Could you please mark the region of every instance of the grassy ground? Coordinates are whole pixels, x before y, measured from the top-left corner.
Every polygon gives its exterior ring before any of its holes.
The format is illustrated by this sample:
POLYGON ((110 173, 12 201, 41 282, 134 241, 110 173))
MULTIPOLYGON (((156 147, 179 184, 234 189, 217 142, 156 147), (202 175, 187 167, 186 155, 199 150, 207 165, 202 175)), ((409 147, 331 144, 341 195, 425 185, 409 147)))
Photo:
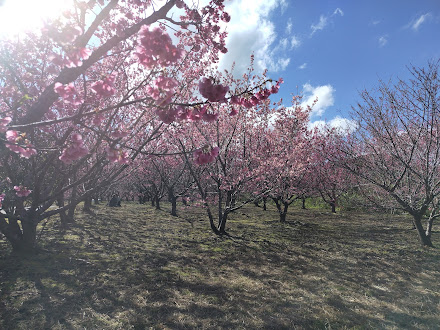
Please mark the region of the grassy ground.
MULTIPOLYGON (((150 206, 124 203, 121 208, 97 207, 93 216, 78 211, 77 223, 67 230, 61 231, 55 218, 48 224, 39 241, 43 251, 36 256, 21 261, 9 255, 8 244, 0 238, 0 329, 181 329, 185 328, 362 329, 440 329, 440 249, 419 249, 416 233, 410 229, 409 221, 400 216, 345 214, 332 214, 327 211, 293 209, 286 224, 278 223, 274 207, 265 212, 251 205, 232 216, 228 226, 231 237, 217 237, 211 234, 204 214, 191 213, 184 217, 171 217, 164 211, 153 210, 150 206)), ((434 232, 434 245, 440 246, 440 233, 434 232)))

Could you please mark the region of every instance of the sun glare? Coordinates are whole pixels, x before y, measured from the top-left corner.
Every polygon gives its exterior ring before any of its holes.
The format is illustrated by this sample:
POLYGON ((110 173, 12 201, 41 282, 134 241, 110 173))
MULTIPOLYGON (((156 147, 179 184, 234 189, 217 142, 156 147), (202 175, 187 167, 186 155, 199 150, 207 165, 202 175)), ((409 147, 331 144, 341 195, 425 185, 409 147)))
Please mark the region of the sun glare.
POLYGON ((12 36, 28 30, 40 29, 43 25, 44 20, 50 18, 54 18, 61 14, 66 7, 67 0, 5 0, 2 2, 0 0, 0 4, 3 3, 0 7, 0 37, 12 36))

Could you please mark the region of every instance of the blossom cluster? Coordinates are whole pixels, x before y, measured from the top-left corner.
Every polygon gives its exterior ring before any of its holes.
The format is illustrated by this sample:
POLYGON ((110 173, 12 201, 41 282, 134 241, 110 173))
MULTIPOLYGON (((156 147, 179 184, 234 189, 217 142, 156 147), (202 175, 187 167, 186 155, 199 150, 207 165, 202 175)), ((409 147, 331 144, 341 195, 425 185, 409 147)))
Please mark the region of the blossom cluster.
POLYGON ((161 106, 165 106, 171 103, 174 94, 175 88, 179 85, 176 79, 168 77, 160 76, 154 82, 152 87, 147 87, 147 92, 155 101, 156 105, 161 106))
POLYGON ((103 79, 95 82, 91 85, 91 88, 98 96, 103 97, 109 97, 115 94, 116 90, 114 86, 115 78, 116 80, 116 76, 115 74, 111 74, 103 79))
POLYGON ((209 79, 205 77, 203 77, 199 83, 199 90, 202 96, 209 100, 207 101, 213 102, 224 101, 226 93, 229 91, 229 87, 221 85, 221 84, 214 85, 212 81, 212 79, 209 79))
POLYGON ((147 68, 151 68, 157 65, 168 66, 179 60, 182 55, 182 50, 173 45, 170 36, 164 31, 157 27, 154 28, 150 31, 148 26, 144 26, 139 30, 138 45, 136 48, 135 56, 137 56, 139 63, 147 68))
POLYGON ((202 120, 207 122, 211 122, 215 121, 218 117, 218 113, 212 113, 208 112, 208 105, 203 106, 197 106, 192 108, 188 107, 178 106, 171 106, 164 109, 157 109, 156 113, 161 121, 165 123, 169 124, 177 120, 186 120, 196 122, 202 120))
POLYGON ((7 130, 7 126, 12 120, 12 118, 10 117, 4 117, 6 118, 1 118, 0 121, 0 133, 5 133, 7 130))
POLYGON ((59 96, 63 98, 63 102, 67 104, 77 105, 81 104, 83 100, 81 98, 78 94, 75 87, 73 83, 70 83, 65 85, 59 82, 56 82, 54 86, 54 90, 59 96))
POLYGON ((12 130, 8 130, 6 133, 6 138, 9 143, 5 143, 6 147, 12 151, 19 154, 22 158, 29 158, 33 155, 37 154, 36 150, 27 138, 25 133, 21 133, 21 135, 18 131, 12 130))
POLYGON ((2 203, 5 198, 5 194, 0 194, 0 210, 2 207, 2 203))
MULTIPOLYGON (((156 101, 156 105, 161 106, 155 111, 161 121, 167 124, 169 124, 177 120, 183 120, 196 121, 203 120, 207 122, 215 121, 218 117, 218 113, 214 113, 207 111, 210 109, 209 105, 192 107, 176 106, 170 105, 175 89, 179 83, 173 78, 165 77, 161 76, 154 81, 153 86, 148 88, 148 94, 156 101)), ((271 94, 277 93, 283 80, 281 78, 270 89, 265 88, 247 97, 231 96, 229 103, 232 105, 239 105, 248 108, 254 107, 263 101, 268 99, 271 94)), ((202 96, 206 98, 209 102, 226 102, 226 94, 230 88, 221 84, 214 84, 211 78, 203 77, 199 83, 199 90, 202 96)), ((237 110, 233 106, 229 115, 233 116, 237 114, 237 110)))
POLYGON ((195 151, 194 151, 193 155, 195 159, 195 161, 194 159, 195 164, 201 165, 209 163, 215 160, 219 153, 219 147, 217 147, 211 148, 210 146, 206 146, 202 148, 195 151))
MULTIPOLYGON (((270 89, 266 88, 262 89, 248 98, 235 96, 235 95, 231 97, 230 102, 232 104, 240 105, 248 109, 253 107, 257 105, 263 101, 268 99, 271 94, 275 94, 278 93, 281 83, 283 83, 283 79, 281 77, 270 89)), ((231 115, 235 115, 235 111, 233 114, 231 111, 231 115)))
POLYGON ((66 164, 70 164, 74 161, 83 157, 88 154, 88 150, 86 146, 84 146, 84 143, 81 135, 77 133, 73 133, 71 137, 71 142, 69 146, 63 150, 63 151, 59 159, 66 164))
POLYGON ((89 49, 85 48, 79 48, 79 49, 71 51, 67 53, 63 56, 59 54, 52 54, 49 58, 53 64, 60 66, 65 66, 69 68, 78 67, 82 65, 83 64, 83 60, 87 60, 91 54, 93 52, 89 49))
POLYGON ((26 187, 22 185, 18 186, 14 186, 14 190, 16 191, 16 195, 19 197, 26 197, 33 191, 31 190, 30 190, 26 187))

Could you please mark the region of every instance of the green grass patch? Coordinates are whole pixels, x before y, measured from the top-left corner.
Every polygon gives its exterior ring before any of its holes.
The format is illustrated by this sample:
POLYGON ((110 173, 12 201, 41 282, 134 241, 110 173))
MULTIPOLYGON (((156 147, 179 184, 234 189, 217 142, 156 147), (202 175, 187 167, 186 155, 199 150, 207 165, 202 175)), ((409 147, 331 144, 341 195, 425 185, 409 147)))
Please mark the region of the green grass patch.
MULTIPOLYGON (((149 329, 213 328, 332 329, 437 329, 440 322, 440 291, 439 250, 419 248, 417 235, 403 216, 349 213, 332 215, 328 209, 306 209, 292 208, 285 224, 278 223, 278 214, 272 204, 266 212, 252 205, 232 214, 227 226, 230 237, 218 237, 210 232, 209 224, 203 212, 195 210, 173 217, 167 214, 170 205, 163 203, 163 210, 158 211, 148 206, 125 202, 121 208, 111 208, 101 205, 94 208, 95 216, 78 211, 75 224, 63 230, 54 216, 48 223, 39 242, 41 253, 21 260, 11 255, 9 245, 0 236, 0 329, 149 329)), ((433 244, 440 245, 439 232, 433 232, 433 244)))

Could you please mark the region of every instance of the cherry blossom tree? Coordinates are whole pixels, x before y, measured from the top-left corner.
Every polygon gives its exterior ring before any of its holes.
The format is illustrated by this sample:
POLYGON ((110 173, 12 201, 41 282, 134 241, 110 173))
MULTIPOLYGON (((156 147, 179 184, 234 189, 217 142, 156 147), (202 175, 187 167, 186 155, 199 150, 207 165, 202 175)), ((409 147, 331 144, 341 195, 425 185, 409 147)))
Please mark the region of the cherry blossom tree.
MULTIPOLYGON (((232 213, 260 196, 254 196, 248 191, 252 188, 252 181, 262 174, 260 164, 266 160, 259 157, 258 150, 264 133, 261 129, 264 118, 262 109, 269 103, 269 96, 277 92, 282 80, 278 81, 270 90, 265 87, 267 79, 264 75, 260 77, 253 76, 252 86, 248 86, 251 76, 252 66, 249 73, 245 75, 243 79, 235 80, 230 74, 222 78, 236 86, 235 94, 240 96, 236 97, 228 104, 219 103, 211 118, 212 124, 205 123, 193 127, 193 133, 188 137, 178 141, 190 172, 193 178, 203 205, 207 213, 212 231, 217 234, 222 235, 226 233, 226 225, 228 216, 232 213), (193 162, 187 151, 193 150, 193 162), (197 145, 205 145, 201 148, 195 149, 197 145)), ((258 192, 261 196, 265 192, 258 192)))
MULTIPOLYGON (((361 100, 353 110, 358 129, 344 141, 340 141, 341 150, 349 160, 345 162, 346 168, 359 177, 374 199, 374 191, 381 190, 377 196, 383 197, 384 193, 400 208, 411 215, 422 246, 432 246, 431 237, 433 221, 440 216, 440 125, 439 101, 440 95, 439 60, 430 62, 426 68, 410 67, 411 80, 399 80, 395 83, 381 82, 375 91, 362 91, 361 100), (427 226, 425 230, 422 221, 427 218, 427 226)), ((389 203, 385 198, 383 202, 389 203)), ((376 202, 382 202, 380 198, 376 202)))
POLYGON ((177 200, 188 194, 189 190, 193 188, 193 180, 187 168, 188 165, 183 155, 169 155, 150 158, 151 165, 155 171, 156 174, 160 179, 163 184, 166 191, 168 200, 171 204, 171 215, 177 216, 177 200))
POLYGON ((324 127, 321 129, 316 129, 311 139, 312 147, 309 176, 308 182, 310 182, 311 188, 314 191, 331 207, 333 213, 335 213, 339 198, 356 186, 356 180, 353 178, 353 174, 346 169, 342 164, 345 164, 344 155, 338 146, 341 134, 345 134, 334 128, 324 127), (335 158, 339 160, 336 162, 332 160, 335 158))
POLYGON ((303 108, 300 101, 302 97, 293 97, 293 103, 291 107, 279 107, 268 112, 268 121, 269 129, 267 130, 265 146, 260 149, 261 158, 265 160, 259 180, 254 182, 262 189, 269 191, 269 195, 276 205, 280 218, 280 222, 285 222, 289 206, 296 200, 303 197, 310 189, 308 178, 311 147, 310 136, 307 127, 311 107, 303 108))

